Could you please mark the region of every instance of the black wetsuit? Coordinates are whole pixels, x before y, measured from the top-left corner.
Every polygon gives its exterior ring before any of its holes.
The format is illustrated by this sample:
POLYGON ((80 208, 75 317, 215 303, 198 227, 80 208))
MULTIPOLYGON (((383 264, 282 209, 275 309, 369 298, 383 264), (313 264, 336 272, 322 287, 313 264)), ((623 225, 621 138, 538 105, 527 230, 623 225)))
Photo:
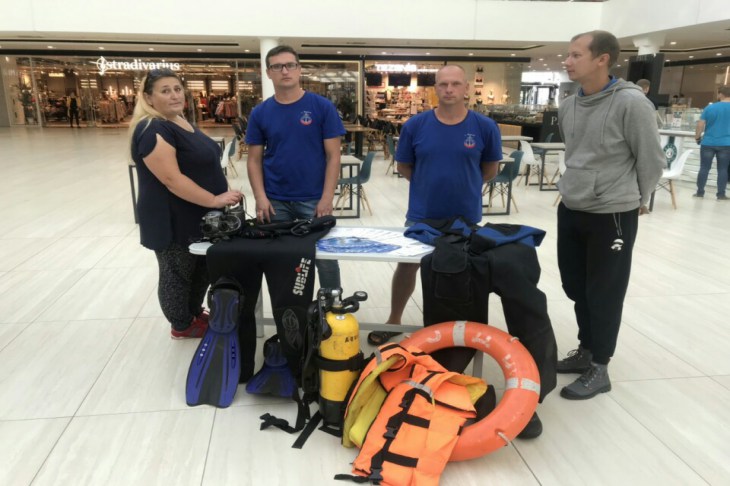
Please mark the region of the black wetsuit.
MULTIPOLYGON (((509 334, 518 338, 531 354, 538 368, 541 381, 540 402, 556 386, 557 344, 547 310, 546 296, 537 287, 541 271, 534 245, 539 243, 544 235, 544 231, 518 225, 489 225, 485 228, 473 227, 478 231, 468 236, 463 234, 445 235, 434 239, 436 250, 421 260, 421 273, 424 308, 424 325, 459 320, 488 323, 488 298, 491 291, 500 296, 509 334)), ((433 353, 434 358, 449 370, 462 372, 474 356, 475 350, 468 348, 450 348, 433 353)))
POLYGON ((207 251, 207 261, 211 282, 222 276, 234 277, 243 286, 244 306, 240 317, 238 330, 241 348, 241 382, 247 381, 254 373, 256 342, 256 331, 255 308, 262 282, 262 275, 266 275, 277 331, 284 351, 293 373, 297 376, 307 318, 307 311, 314 294, 316 241, 328 232, 329 228, 310 232, 305 235, 282 235, 271 238, 250 239, 238 237, 228 241, 219 241, 207 251))

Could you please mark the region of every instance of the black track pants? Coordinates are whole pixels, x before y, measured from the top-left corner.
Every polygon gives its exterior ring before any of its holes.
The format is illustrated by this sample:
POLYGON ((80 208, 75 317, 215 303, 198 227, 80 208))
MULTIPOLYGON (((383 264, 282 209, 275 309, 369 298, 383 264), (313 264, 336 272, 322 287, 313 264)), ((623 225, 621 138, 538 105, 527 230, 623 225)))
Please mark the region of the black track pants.
POLYGON ((638 209, 621 213, 597 214, 570 210, 561 203, 558 208, 558 262, 562 284, 567 296, 575 302, 575 312, 579 331, 578 338, 581 346, 592 351, 594 362, 606 365, 614 354, 622 316, 623 304, 629 281, 633 249, 638 227, 638 209), (620 251, 611 250, 617 237, 624 241, 620 251))

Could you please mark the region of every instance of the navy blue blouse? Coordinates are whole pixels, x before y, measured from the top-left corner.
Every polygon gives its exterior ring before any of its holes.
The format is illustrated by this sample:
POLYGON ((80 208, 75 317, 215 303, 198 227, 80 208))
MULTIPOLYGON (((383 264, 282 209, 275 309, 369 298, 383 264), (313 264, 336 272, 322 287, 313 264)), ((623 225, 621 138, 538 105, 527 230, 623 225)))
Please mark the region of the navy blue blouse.
POLYGON ((177 161, 181 172, 201 187, 215 195, 225 192, 228 186, 220 162, 222 155, 220 145, 196 128, 191 133, 175 123, 167 120, 152 119, 150 123, 145 120, 140 122, 133 133, 131 150, 133 159, 137 167, 139 186, 138 209, 141 245, 153 250, 163 250, 173 243, 185 246, 201 237, 200 220, 211 209, 188 202, 171 193, 150 171, 142 159, 148 156, 155 148, 158 134, 176 150, 177 161))

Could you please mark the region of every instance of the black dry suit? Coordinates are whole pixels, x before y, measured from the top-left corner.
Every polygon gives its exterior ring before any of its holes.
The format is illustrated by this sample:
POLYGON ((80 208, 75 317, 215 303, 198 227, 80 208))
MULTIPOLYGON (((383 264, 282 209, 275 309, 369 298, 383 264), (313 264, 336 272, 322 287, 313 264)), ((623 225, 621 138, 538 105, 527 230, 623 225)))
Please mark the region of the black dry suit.
MULTIPOLYGON (((405 235, 435 246, 435 251, 421 260, 421 273, 424 308, 424 325, 459 320, 488 323, 488 296, 491 291, 500 296, 509 334, 518 338, 531 354, 537 364, 541 381, 540 402, 556 385, 557 345, 547 310, 546 296, 537 287, 541 271, 535 248, 542 242, 546 232, 529 226, 487 223, 484 227, 467 225, 462 219, 448 220, 426 220, 409 228, 405 235)), ((434 358, 451 371, 463 372, 476 351, 469 348, 450 348, 433 353, 434 358)))

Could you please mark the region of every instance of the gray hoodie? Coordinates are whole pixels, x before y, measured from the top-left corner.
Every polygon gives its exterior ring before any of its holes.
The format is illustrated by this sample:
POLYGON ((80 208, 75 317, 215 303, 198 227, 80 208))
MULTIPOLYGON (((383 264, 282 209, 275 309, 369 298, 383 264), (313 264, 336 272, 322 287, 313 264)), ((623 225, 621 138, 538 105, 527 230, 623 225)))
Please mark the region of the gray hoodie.
POLYGON ((559 125, 566 148, 565 161, 567 169, 557 184, 564 204, 570 209, 594 213, 609 213, 629 211, 647 203, 666 165, 666 159, 661 147, 654 108, 639 87, 622 79, 618 80, 606 90, 587 96, 572 95, 562 102, 559 111, 559 125))

